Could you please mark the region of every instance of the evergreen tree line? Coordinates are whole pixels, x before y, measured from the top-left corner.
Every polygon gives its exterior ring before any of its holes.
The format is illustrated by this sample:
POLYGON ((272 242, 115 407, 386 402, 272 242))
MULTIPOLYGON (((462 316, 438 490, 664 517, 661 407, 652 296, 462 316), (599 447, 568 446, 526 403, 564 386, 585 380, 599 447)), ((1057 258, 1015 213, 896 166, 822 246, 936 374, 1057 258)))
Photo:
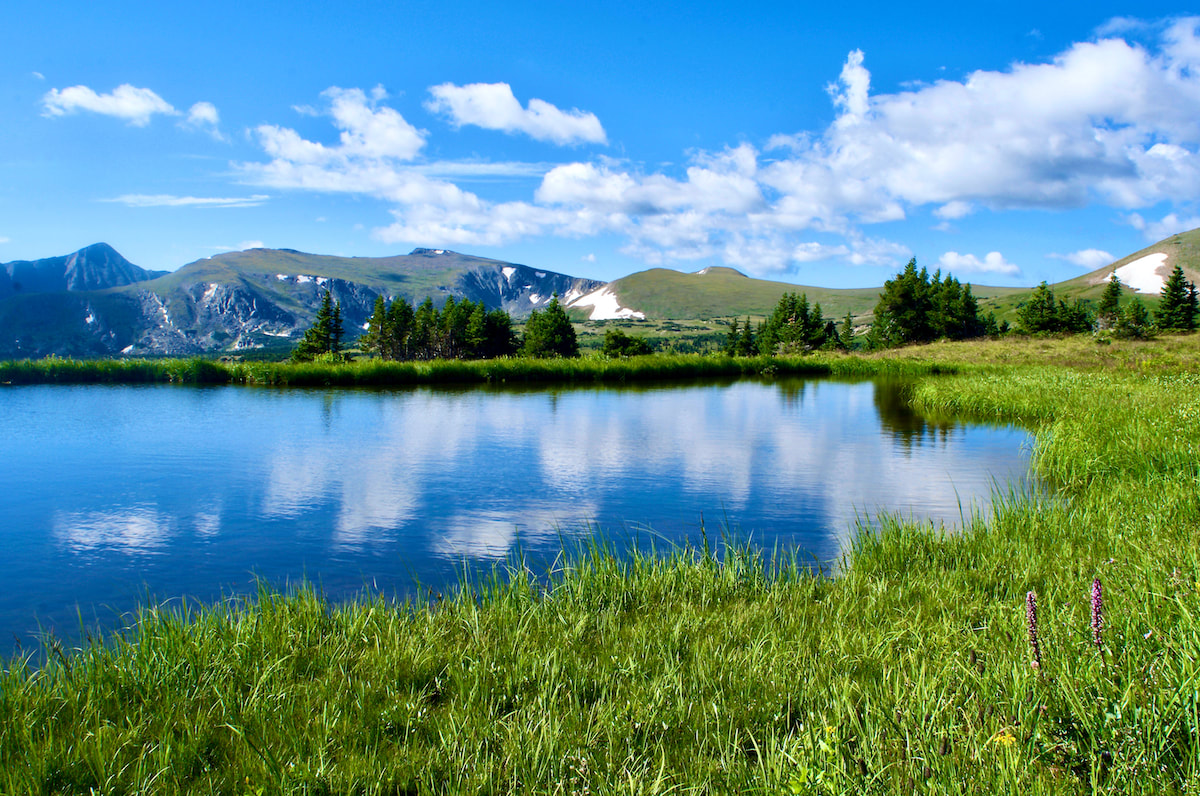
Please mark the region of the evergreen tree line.
POLYGON ((451 295, 439 311, 429 297, 415 309, 406 300, 397 299, 389 303, 381 296, 376 299, 374 310, 358 343, 360 352, 387 360, 474 359, 511 355, 516 352, 518 344, 510 316, 503 310, 487 310, 483 302, 458 301, 451 295))
POLYGON ((810 305, 806 294, 789 293, 782 296, 772 314, 754 329, 748 317, 742 326, 736 318, 732 322, 721 350, 726 354, 741 356, 784 354, 823 349, 845 349, 853 335, 853 323, 849 312, 843 320, 840 332, 833 319, 825 319, 820 303, 810 305))
POLYGON ((943 279, 939 268, 931 277, 925 268, 917 269, 914 257, 899 275, 886 282, 874 311, 874 320, 868 336, 868 345, 873 348, 883 348, 912 343, 928 342, 943 338, 958 340, 999 333, 1000 329, 993 314, 981 317, 969 283, 964 285, 948 273, 943 279))
POLYGON ((1052 290, 1044 280, 1035 290, 1032 296, 1017 308, 1017 316, 1021 330, 1030 334, 1043 333, 1083 333, 1091 331, 1094 321, 1088 302, 1078 299, 1070 303, 1063 299, 1056 300, 1052 290))
POLYGON ((526 322, 524 338, 519 339, 513 327, 511 316, 502 309, 488 310, 482 301, 457 300, 451 295, 439 311, 429 297, 415 309, 405 300, 397 299, 389 303, 381 297, 377 298, 374 311, 358 344, 361 352, 387 360, 482 359, 523 354, 534 357, 577 356, 579 352, 576 336, 568 317, 555 296, 544 310, 535 310, 526 322))
POLYGON ((1178 263, 1164 284, 1158 307, 1153 316, 1139 297, 1135 296, 1121 308, 1121 285, 1114 271, 1109 280, 1094 314, 1088 302, 1077 300, 1070 304, 1061 298, 1057 301, 1046 282, 1041 283, 1032 297, 1017 310, 1022 330, 1029 333, 1047 332, 1076 333, 1095 331, 1110 331, 1119 337, 1145 338, 1156 331, 1189 331, 1197 329, 1197 316, 1200 312, 1200 298, 1195 284, 1187 280, 1178 263))

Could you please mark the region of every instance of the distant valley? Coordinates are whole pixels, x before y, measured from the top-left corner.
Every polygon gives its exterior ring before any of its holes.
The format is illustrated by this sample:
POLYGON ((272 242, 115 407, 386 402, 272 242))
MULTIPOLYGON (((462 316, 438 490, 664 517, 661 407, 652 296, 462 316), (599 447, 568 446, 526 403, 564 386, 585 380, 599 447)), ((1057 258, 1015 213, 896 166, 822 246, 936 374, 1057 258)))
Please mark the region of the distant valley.
MULTIPOLYGON (((859 324, 868 324, 880 288, 831 289, 751 278, 731 268, 713 267, 689 274, 658 267, 607 282, 440 249, 416 249, 407 255, 373 258, 315 255, 287 249, 257 249, 225 253, 190 263, 173 272, 149 271, 131 263, 111 247, 100 242, 68 255, 0 264, 0 357, 189 355, 289 349, 311 323, 326 289, 340 304, 350 337, 364 325, 378 296, 418 303, 429 297, 439 306, 452 296, 504 309, 519 320, 547 304, 556 293, 575 320, 692 320, 767 315, 785 292, 803 292, 831 318, 851 314, 859 324)), ((1200 281, 1200 229, 1171 237, 1099 269, 1053 286, 1058 296, 1096 299, 1114 268, 1123 284, 1153 304, 1166 274, 1179 262, 1190 280, 1200 281)), ((983 311, 1010 318, 1030 289, 972 286, 983 311)))

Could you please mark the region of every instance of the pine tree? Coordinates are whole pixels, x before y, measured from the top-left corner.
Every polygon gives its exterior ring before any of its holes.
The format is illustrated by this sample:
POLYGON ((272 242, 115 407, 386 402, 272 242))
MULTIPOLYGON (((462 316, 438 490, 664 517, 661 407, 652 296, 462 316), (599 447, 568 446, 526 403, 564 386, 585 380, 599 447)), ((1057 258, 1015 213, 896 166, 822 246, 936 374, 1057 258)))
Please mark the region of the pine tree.
POLYGON ((1048 332, 1058 331, 1057 308, 1053 292, 1049 287, 1047 282, 1043 280, 1033 294, 1018 310, 1018 320, 1023 328, 1027 333, 1048 332))
POLYGON ((957 327, 956 333, 959 339, 973 338, 984 335, 987 330, 986 321, 980 317, 978 303, 973 294, 971 284, 967 283, 961 290, 955 310, 955 323, 957 327))
POLYGON ((737 318, 734 318, 731 323, 726 338, 725 342, 722 348, 722 352, 731 356, 736 355, 737 351, 738 342, 740 338, 739 331, 739 322, 737 318))
POLYGON ((901 273, 886 282, 875 309, 871 336, 876 345, 892 346, 915 342, 923 342, 933 339, 933 301, 930 295, 930 281, 926 269, 916 270, 916 259, 912 258, 901 273))
POLYGON ((747 317, 741 334, 738 340, 736 354, 740 356, 752 356, 755 352, 755 345, 754 336, 749 318, 747 317))
POLYGON ((415 323, 415 316, 413 308, 407 300, 398 297, 391 304, 388 310, 387 323, 384 327, 382 344, 386 353, 383 358, 394 360, 410 359, 414 356, 412 349, 412 336, 415 323))
POLYGON ((842 324, 839 336, 840 346, 848 350, 853 347, 854 327, 852 314, 848 311, 842 320, 842 324))
POLYGON ((334 304, 330 321, 329 344, 329 352, 336 357, 340 357, 342 350, 342 341, 344 333, 344 329, 340 305, 340 300, 334 304))
POLYGON ((1151 335, 1152 329, 1152 323, 1150 313, 1140 299, 1136 297, 1126 307, 1119 320, 1116 329, 1116 336, 1130 338, 1145 338, 1151 335))
POLYGON ((1105 330, 1115 328, 1120 318, 1120 310, 1119 306, 1122 288, 1114 270, 1101 298, 1097 314, 1097 330, 1105 330))
POLYGON ((310 361, 320 356, 331 353, 331 337, 333 330, 334 309, 330 292, 326 291, 316 314, 314 323, 307 331, 292 353, 291 358, 295 361, 310 361))
POLYGON ((533 311, 526 323, 523 351, 527 356, 543 358, 548 357, 575 357, 579 355, 579 348, 576 334, 565 311, 559 303, 556 292, 544 311, 533 311))
POLYGON ((367 323, 367 328, 358 340, 358 347, 362 353, 386 359, 383 349, 383 331, 387 321, 387 308, 385 298, 381 295, 376 298, 373 312, 367 323))
POLYGON ((1156 324, 1160 329, 1181 330, 1190 330, 1195 328, 1195 313, 1191 299, 1192 290, 1194 286, 1187 282, 1180 265, 1176 264, 1164 286, 1155 319, 1156 324))

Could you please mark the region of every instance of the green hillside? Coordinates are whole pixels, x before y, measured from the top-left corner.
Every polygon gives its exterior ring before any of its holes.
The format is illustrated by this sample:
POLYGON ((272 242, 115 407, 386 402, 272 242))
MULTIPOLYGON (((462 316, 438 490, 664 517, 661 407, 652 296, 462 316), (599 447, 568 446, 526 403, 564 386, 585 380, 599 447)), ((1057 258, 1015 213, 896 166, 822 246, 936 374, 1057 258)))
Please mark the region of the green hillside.
POLYGON ((385 294, 435 295, 439 288, 452 283, 457 275, 463 271, 479 265, 509 265, 495 260, 448 252, 438 255, 419 253, 386 257, 345 257, 304 253, 287 249, 253 249, 244 251, 225 253, 191 263, 165 276, 140 286, 164 294, 182 285, 201 282, 233 282, 246 275, 317 275, 356 283, 385 294))
POLYGON ((878 298, 880 288, 840 289, 819 288, 752 278, 730 268, 711 267, 695 273, 686 273, 660 268, 635 273, 612 282, 609 287, 618 296, 621 306, 644 312, 650 319, 706 319, 735 316, 768 316, 785 293, 806 293, 810 302, 821 302, 823 314, 828 317, 840 317, 848 311, 857 317, 871 312, 878 298))
MULTIPOLYGON (((810 302, 820 302, 825 317, 841 318, 848 310, 860 323, 868 322, 882 287, 851 289, 833 289, 751 278, 731 268, 711 267, 695 273, 686 273, 660 268, 635 273, 610 283, 609 288, 618 298, 620 306, 642 312, 651 320, 696 320, 749 316, 757 318, 769 315, 782 295, 793 292, 806 294, 810 302)), ((1113 271, 1153 254, 1166 254, 1166 260, 1156 271, 1165 277, 1178 262, 1188 279, 1200 283, 1200 229, 1172 236, 1096 270, 1051 286, 1058 298, 1098 301, 1113 271)), ((1032 293, 1034 287, 1000 287, 971 284, 983 315, 993 311, 998 320, 1016 321, 1016 308, 1032 293)), ((1138 297, 1152 309, 1158 304, 1158 295, 1137 292, 1138 297)), ((1136 295, 1130 287, 1123 290, 1126 296, 1136 295)))
MULTIPOLYGON (((1189 281, 1200 282, 1200 228, 1171 236, 1099 269, 1056 285, 1056 290, 1061 288, 1066 295, 1098 299, 1110 275, 1116 270, 1154 254, 1164 254, 1166 259, 1156 271, 1165 278, 1178 263, 1189 281)), ((1157 303, 1157 297, 1144 294, 1138 294, 1148 303, 1157 303)))

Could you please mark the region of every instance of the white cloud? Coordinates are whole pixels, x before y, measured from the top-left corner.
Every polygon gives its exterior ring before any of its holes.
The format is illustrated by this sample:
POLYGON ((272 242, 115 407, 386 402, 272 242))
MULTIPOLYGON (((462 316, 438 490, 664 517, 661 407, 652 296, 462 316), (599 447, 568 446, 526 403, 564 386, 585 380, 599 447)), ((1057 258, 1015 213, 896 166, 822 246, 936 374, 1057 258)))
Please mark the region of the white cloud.
POLYGON ((840 82, 827 85, 826 90, 833 98, 835 105, 843 111, 836 124, 842 126, 850 126, 862 121, 869 111, 869 97, 870 75, 868 70, 863 67, 864 52, 856 49, 849 54, 840 75, 840 82))
POLYGON ((1117 36, 1145 31, 1150 27, 1149 23, 1139 19, 1130 17, 1116 16, 1097 27, 1096 32, 1097 36, 1102 37, 1117 36))
MULTIPOLYGON (((596 257, 594 253, 590 253, 584 256, 580 259, 585 262, 592 263, 596 262, 596 257)), ((0 239, 0 242, 7 242, 7 239, 0 239)))
POLYGON ((229 140, 220 132, 219 127, 220 118, 216 106, 209 102, 201 101, 192 105, 188 112, 186 118, 179 124, 189 128, 206 131, 215 139, 221 141, 229 140))
POLYGON ((1128 223, 1143 234, 1147 241, 1156 242, 1175 234, 1200 227, 1200 216, 1181 216, 1171 212, 1158 221, 1151 221, 1144 219, 1139 213, 1132 213, 1127 218, 1128 223))
POLYGON ((7 237, 1 236, 0 237, 0 244, 5 244, 11 242, 11 239, 7 237))
POLYGON ((30 73, 34 78, 40 81, 45 80, 45 78, 43 74, 37 71, 34 71, 30 73))
POLYGON ((42 99, 44 116, 57 117, 83 110, 123 119, 133 126, 146 126, 155 114, 177 115, 178 111, 153 91, 146 88, 138 88, 128 84, 122 84, 108 94, 98 94, 89 87, 81 85, 60 89, 51 89, 42 99))
POLYGON ((150 195, 144 194, 127 194, 100 201, 125 204, 130 207, 188 207, 192 206, 229 208, 236 207, 252 207, 260 205, 269 199, 268 195, 254 195, 246 197, 205 197, 179 196, 163 194, 150 195))
POLYGON ((957 274, 984 273, 994 273, 1017 277, 1020 273, 1020 268, 1012 263, 1007 262, 999 252, 989 252, 982 261, 973 254, 962 254, 952 251, 948 251, 939 258, 939 265, 943 270, 957 274))
POLYGON ((936 208, 933 212, 935 216, 946 221, 959 219, 968 215, 973 212, 973 206, 968 202, 954 200, 936 208))
POLYGON ((564 111, 549 103, 539 99, 531 99, 526 107, 522 107, 508 83, 457 85, 446 83, 428 88, 431 98, 424 105, 430 112, 446 115, 454 126, 472 125, 508 133, 523 133, 539 141, 549 141, 560 145, 584 143, 607 143, 606 133, 595 114, 575 109, 564 111))
POLYGON ((1075 207, 1097 201, 1120 207, 1135 207, 1200 192, 1200 166, 1196 153, 1200 130, 1200 42, 1195 35, 1196 20, 1185 20, 1171 27, 1158 54, 1118 39, 1076 44, 1046 64, 1016 64, 1006 71, 977 71, 962 81, 943 81, 894 94, 866 95, 869 80, 860 51, 850 53, 833 96, 841 116, 820 137, 796 146, 792 157, 764 166, 762 181, 830 224, 851 217, 863 223, 902 216, 906 207, 933 204, 944 221, 960 217, 977 204, 995 208, 1075 207))
MULTIPOLYGON (((636 163, 603 157, 558 164, 427 162, 420 159, 427 135, 381 104, 386 92, 330 89, 326 113, 343 133, 337 146, 305 139, 293 130, 265 125, 256 134, 270 161, 240 166, 247 182, 266 186, 369 195, 390 202, 394 222, 373 232, 381 240, 432 245, 495 245, 543 235, 583 238, 603 234, 623 239, 620 251, 654 265, 714 258, 751 272, 778 273, 808 262, 834 261, 850 265, 900 266, 911 254, 905 245, 868 234, 869 225, 904 219, 918 208, 932 213, 942 229, 975 212, 1106 205, 1128 211, 1200 195, 1200 20, 1188 18, 1158 26, 1154 41, 1145 45, 1111 37, 1075 44, 1044 63, 1016 63, 1004 70, 976 71, 959 80, 941 80, 891 93, 872 94, 866 55, 851 51, 829 92, 838 117, 823 130, 771 136, 761 152, 748 143, 715 151, 692 151, 682 167, 666 164, 651 172, 636 163), (495 203, 461 187, 465 180, 541 178, 531 197, 495 203)), ((606 139, 594 115, 531 103, 523 108, 507 84, 446 85, 433 86, 426 107, 459 125, 471 124, 563 143, 606 139)), ((947 252, 942 259, 957 271, 1018 275, 1021 269, 994 252, 983 257, 947 252)), ((1132 212, 1127 220, 1156 239, 1200 223, 1174 212, 1153 223, 1132 212)))
POLYGON ((1062 255, 1058 254, 1051 254, 1050 257, 1064 260, 1087 270, 1094 270, 1113 262, 1115 258, 1108 252, 1101 250, 1090 248, 1062 255))
POLYGON ((540 178, 557 165, 550 163, 501 161, 492 162, 476 160, 460 160, 458 161, 439 161, 409 166, 410 171, 432 177, 439 177, 463 179, 489 180, 509 178, 540 178))
POLYGON ((216 127, 219 123, 219 115, 217 109, 212 103, 206 102, 196 102, 189 110, 187 118, 188 123, 198 126, 207 126, 216 127))
POLYGON ((265 248, 264 242, 260 240, 246 240, 234 245, 220 245, 207 247, 210 249, 223 252, 235 251, 244 251, 252 249, 265 248))
POLYGON ((425 145, 425 133, 412 126, 395 109, 376 107, 376 100, 369 100, 361 89, 344 89, 332 87, 321 94, 329 100, 328 114, 341 132, 338 146, 330 146, 306 140, 293 130, 272 125, 260 125, 255 131, 264 150, 275 159, 272 164, 285 172, 294 171, 295 167, 315 166, 321 169, 332 164, 344 172, 348 166, 368 167, 382 162, 412 160, 425 145))

